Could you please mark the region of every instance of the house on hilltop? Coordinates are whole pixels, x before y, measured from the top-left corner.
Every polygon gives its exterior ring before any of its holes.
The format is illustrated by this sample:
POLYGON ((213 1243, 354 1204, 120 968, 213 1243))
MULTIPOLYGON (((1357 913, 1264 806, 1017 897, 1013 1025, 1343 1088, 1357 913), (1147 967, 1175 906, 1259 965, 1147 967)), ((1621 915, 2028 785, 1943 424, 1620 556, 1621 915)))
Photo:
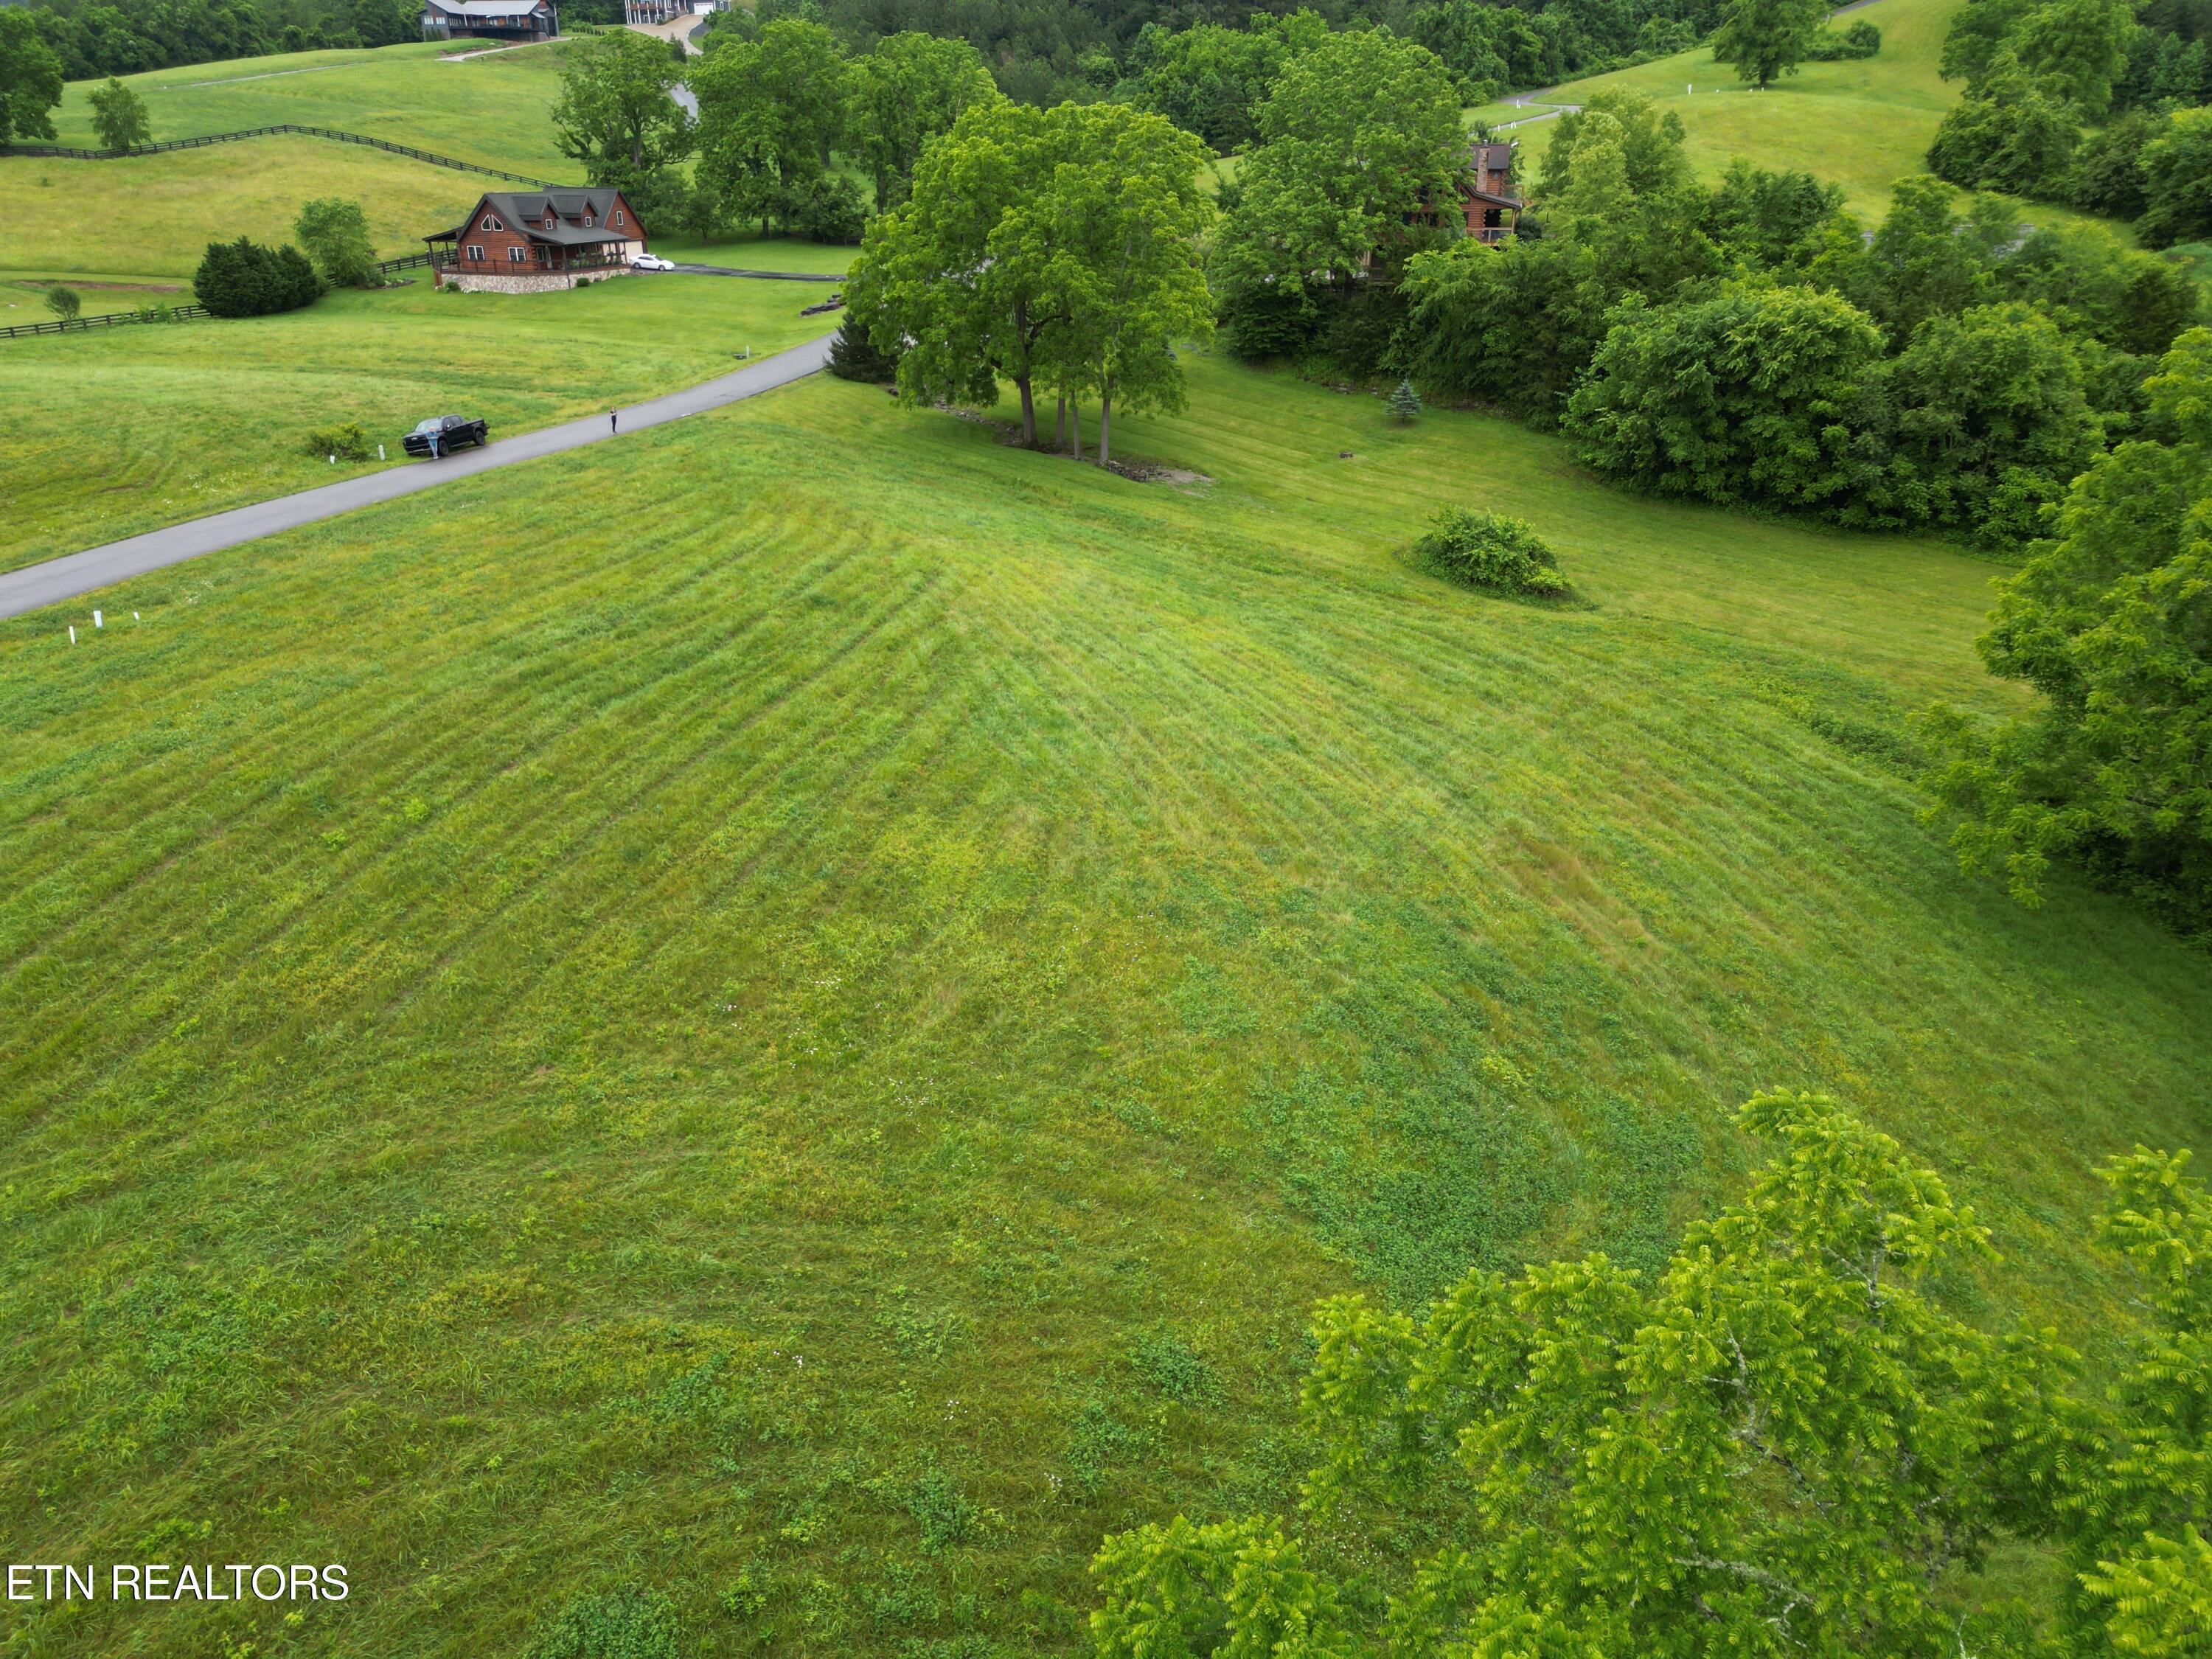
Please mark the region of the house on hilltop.
POLYGON ((648 251, 645 230, 617 188, 599 187, 534 192, 487 192, 459 227, 426 236, 438 285, 472 291, 532 292, 564 289, 628 272, 631 256, 648 251))
POLYGON ((421 26, 425 40, 471 38, 517 44, 551 39, 559 33, 558 13, 551 0, 425 0, 421 26))

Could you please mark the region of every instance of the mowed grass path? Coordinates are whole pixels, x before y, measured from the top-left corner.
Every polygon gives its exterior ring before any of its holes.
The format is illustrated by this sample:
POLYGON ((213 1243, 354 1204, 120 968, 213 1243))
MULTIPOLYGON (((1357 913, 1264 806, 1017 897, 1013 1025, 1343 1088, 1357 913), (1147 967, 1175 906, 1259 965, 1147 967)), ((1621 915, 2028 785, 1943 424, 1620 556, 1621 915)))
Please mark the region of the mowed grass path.
MULTIPOLYGON (((824 296, 823 285, 665 274, 628 276, 573 291, 527 296, 439 293, 422 271, 405 288, 327 295, 313 307, 274 317, 90 331, 0 342, 0 396, 42 416, 0 429, 0 469, 11 481, 0 502, 0 570, 374 469, 308 453, 308 434, 344 422, 356 422, 400 465, 399 438, 424 416, 459 411, 487 417, 496 437, 660 395, 732 370, 747 348, 757 356, 822 335, 837 319, 799 314, 824 296)), ((0 288, 27 307, 38 303, 32 289, 0 288)), ((88 310, 106 303, 97 289, 86 297, 88 310)))
POLYGON ((1647 504, 1594 486, 1552 441, 1466 416, 1393 430, 1377 404, 1203 362, 1187 418, 1116 424, 1125 450, 1204 471, 1211 486, 1143 485, 997 445, 988 429, 830 380, 177 568, 110 595, 112 627, 71 648, 54 612, 0 624, 0 1509, 22 1559, 344 1560, 356 1591, 341 1607, 19 1611, 42 1653, 454 1655, 516 1651, 570 1594, 628 1583, 666 1586, 690 1650, 945 1656, 1076 1651, 1088 1556, 1107 1528, 1293 1502, 1290 1413, 1310 1299, 1353 1285, 1411 1299, 1474 1263, 1596 1247, 1646 1263, 1747 1164, 1724 1115, 1763 1085, 1831 1088, 1946 1171, 2007 1246, 2003 1288, 2093 1348, 2125 1321, 2108 1266, 2082 1244, 2111 1152, 2212 1139, 2212 970, 2122 904, 2062 886, 2039 913, 1960 879, 1902 775, 1901 713, 1938 694, 1998 703, 1971 657, 1990 569, 1943 549, 1647 504), (1477 599, 1407 569, 1395 552, 1441 501, 1499 506, 1554 537, 1589 606, 1555 611, 1477 599))
MULTIPOLYGON (((549 112, 557 96, 559 64, 568 41, 457 61, 440 61, 444 48, 434 42, 368 50, 314 52, 178 67, 124 78, 147 100, 154 140, 161 141, 295 122, 368 135, 459 159, 562 183, 578 176, 575 166, 556 149, 549 112)), ((55 120, 62 144, 96 146, 88 94, 105 81, 70 82, 55 120)))

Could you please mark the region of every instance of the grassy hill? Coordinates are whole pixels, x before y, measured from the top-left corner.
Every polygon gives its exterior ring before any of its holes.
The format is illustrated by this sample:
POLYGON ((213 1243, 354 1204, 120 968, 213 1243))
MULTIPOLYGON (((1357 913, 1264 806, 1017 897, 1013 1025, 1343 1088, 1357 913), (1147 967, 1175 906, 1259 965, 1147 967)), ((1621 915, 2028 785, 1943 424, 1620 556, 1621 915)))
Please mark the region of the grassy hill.
MULTIPOLYGON (((360 51, 325 51, 190 65, 124 78, 147 100, 154 139, 161 141, 285 123, 319 125, 364 134, 525 174, 563 181, 575 168, 554 146, 548 113, 558 94, 558 66, 566 40, 485 56, 453 59, 437 42, 360 51)), ((96 145, 88 94, 99 82, 70 82, 55 118, 63 144, 96 145)))
MULTIPOLYGON (((1960 87, 1942 81, 1938 71, 1943 40, 1962 0, 1879 0, 1850 15, 1883 30, 1882 50, 1870 60, 1808 64, 1762 94, 1744 85, 1704 47, 1632 69, 1571 82, 1557 89, 1559 99, 1573 103, 1603 88, 1632 88, 1679 115, 1686 131, 1686 154, 1702 177, 1717 178, 1738 156, 1769 168, 1797 167, 1843 185, 1850 209, 1875 219, 1886 210, 1891 187, 1899 178, 1924 170, 1925 152, 1944 113, 1960 96, 1960 87)), ((1515 127, 1524 179, 1532 179, 1554 130, 1553 122, 1540 121, 1515 127)), ((2023 204, 2023 216, 2039 223, 2076 222, 2085 216, 2044 203, 2023 204)), ((1475 111, 1473 118, 1499 124, 1524 118, 1532 110, 1500 103, 1475 111)))
MULTIPOLYGON (((356 421, 401 465, 398 438, 424 416, 465 407, 507 434, 647 398, 728 372, 742 350, 761 355, 818 336, 836 321, 799 314, 825 296, 823 286, 677 275, 625 278, 572 292, 519 296, 439 293, 422 271, 405 288, 330 295, 311 308, 274 317, 85 331, 0 342, 0 398, 42 416, 0 428, 0 467, 14 483, 0 501, 0 570, 369 470, 376 463, 331 465, 305 447, 309 431, 356 421)), ((714 248, 718 258, 781 259, 798 270, 851 252, 781 242, 714 248)), ((39 289, 0 285, 0 295, 32 308, 39 289)), ((94 290, 88 309, 111 305, 116 296, 94 290)))
POLYGON ((2118 1316, 2105 1265, 2081 1244, 2107 1152, 2212 1139, 2209 966, 2119 902, 2063 887, 2037 913, 1960 879, 1904 777, 1903 713, 1936 696, 2002 703, 1972 659, 1990 569, 1947 549, 1638 501, 1594 483, 1550 440, 1468 415, 1393 428, 1376 403, 1203 361, 1187 416, 1116 423, 1121 447, 1212 480, 1144 485, 1000 446, 988 428, 829 380, 180 567, 109 595, 110 628, 71 647, 54 612, 0 625, 0 1504, 25 1559, 343 1560, 356 1590, 341 1606, 70 1609, 19 1616, 41 1653, 513 1653, 576 1591, 664 1586, 692 1650, 957 1658, 1073 1649, 1098 1534, 1142 1519, 1291 1502, 1290 1407, 1309 1299, 1355 1284, 1404 1299, 1476 1262, 1596 1247, 1646 1262, 1746 1162, 1722 1115, 1761 1085, 1830 1087, 1947 1171, 2009 1250, 2004 1287, 2092 1345, 2118 1316), (1462 500, 1523 514, 1556 541, 1588 604, 1557 610, 1479 599, 1407 569, 1396 553, 1434 505, 1462 500))
POLYGON ((245 234, 264 242, 289 240, 301 204, 316 196, 343 196, 362 202, 380 256, 420 252, 426 233, 452 226, 495 181, 360 147, 289 136, 127 159, 93 161, 16 157, 0 159, 0 190, 27 207, 22 229, 9 240, 3 276, 182 282, 189 278, 210 242, 245 234))

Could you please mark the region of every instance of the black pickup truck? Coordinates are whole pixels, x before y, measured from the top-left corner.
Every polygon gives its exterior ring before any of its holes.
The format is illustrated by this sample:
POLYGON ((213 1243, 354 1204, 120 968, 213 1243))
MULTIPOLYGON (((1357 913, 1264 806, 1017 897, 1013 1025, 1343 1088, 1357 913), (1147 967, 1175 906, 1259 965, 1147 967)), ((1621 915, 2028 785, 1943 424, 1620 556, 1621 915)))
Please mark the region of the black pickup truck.
POLYGON ((453 414, 427 419, 405 435, 402 444, 407 455, 435 459, 467 446, 482 446, 488 441, 488 423, 481 418, 471 420, 453 414))

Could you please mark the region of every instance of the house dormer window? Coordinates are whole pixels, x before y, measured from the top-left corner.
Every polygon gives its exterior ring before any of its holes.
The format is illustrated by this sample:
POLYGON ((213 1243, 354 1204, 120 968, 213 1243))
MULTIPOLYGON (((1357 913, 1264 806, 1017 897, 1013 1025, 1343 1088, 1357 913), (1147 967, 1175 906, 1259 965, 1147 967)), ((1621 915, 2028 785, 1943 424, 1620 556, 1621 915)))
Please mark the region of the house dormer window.
POLYGON ((550 211, 544 221, 544 228, 550 230, 556 228, 556 221, 554 216, 550 211))
POLYGON ((586 228, 592 228, 594 221, 592 216, 586 211, 582 220, 582 226, 586 228))

